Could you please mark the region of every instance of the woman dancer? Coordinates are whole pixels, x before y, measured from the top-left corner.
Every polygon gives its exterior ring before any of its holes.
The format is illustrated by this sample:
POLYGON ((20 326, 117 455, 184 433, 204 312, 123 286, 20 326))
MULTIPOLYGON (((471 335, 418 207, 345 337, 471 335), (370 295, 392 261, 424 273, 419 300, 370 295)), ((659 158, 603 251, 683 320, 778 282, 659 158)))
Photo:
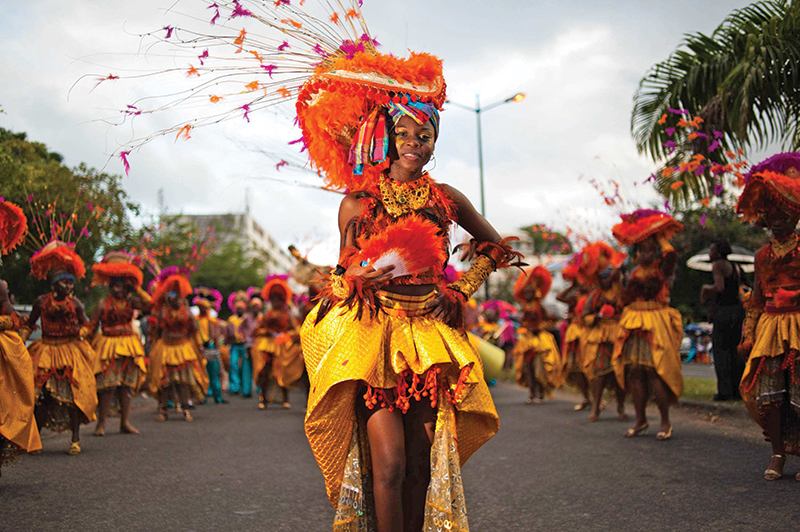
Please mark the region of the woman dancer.
POLYGON ((225 333, 225 340, 230 350, 229 393, 234 394, 241 393, 242 397, 250 397, 252 393, 253 380, 252 373, 252 362, 247 352, 244 337, 241 330, 241 325, 244 319, 248 303, 247 292, 239 291, 231 294, 228 300, 228 305, 233 314, 228 320, 228 324, 225 333))
POLYGON ((586 301, 587 294, 591 287, 579 282, 577 274, 582 255, 578 253, 575 257, 575 263, 569 265, 562 270, 562 277, 572 283, 556 296, 557 300, 568 305, 568 317, 569 323, 562 337, 562 374, 566 383, 576 387, 583 396, 582 402, 574 406, 575 411, 583 410, 591 405, 589 390, 590 384, 588 375, 585 371, 585 342, 587 329, 583 316, 583 311, 586 301))
POLYGON ((743 216, 743 221, 766 226, 772 234, 772 240, 757 252, 755 259, 755 280, 753 292, 746 304, 747 312, 739 351, 744 356, 749 356, 740 389, 748 409, 771 443, 772 456, 764 475, 765 480, 773 481, 781 478, 787 454, 800 455, 800 364, 797 354, 800 350, 800 254, 796 229, 800 216, 800 153, 782 153, 774 156, 752 167, 737 206, 737 212, 743 216))
POLYGON ((514 298, 523 305, 521 328, 517 330, 518 338, 513 352, 515 359, 516 377, 519 384, 529 388, 530 394, 525 404, 541 404, 545 397, 551 397, 553 393, 561 384, 562 365, 557 344, 553 335, 547 329, 547 324, 553 320, 541 302, 549 292, 552 282, 552 276, 546 268, 538 266, 524 272, 517 280, 514 287, 514 298))
POLYGON ((203 348, 207 365, 206 370, 209 380, 209 387, 206 395, 213 397, 216 404, 227 404, 222 395, 221 377, 222 373, 221 354, 220 350, 223 330, 218 319, 210 314, 212 307, 217 313, 221 310, 222 298, 220 292, 214 289, 199 286, 195 291, 193 302, 199 309, 199 313, 197 317, 198 335, 197 343, 203 348))
POLYGON ((200 404, 205 398, 209 383, 206 371, 202 364, 202 350, 197 341, 197 325, 186 304, 186 298, 192 294, 192 288, 184 273, 171 266, 161 271, 158 284, 153 295, 153 302, 158 318, 158 325, 154 335, 156 339, 150 353, 149 388, 159 401, 158 421, 166 421, 168 404, 172 391, 176 389, 185 421, 194 421, 188 409, 190 397, 200 404))
POLYGON ((72 438, 68 454, 77 455, 81 453, 80 425, 94 421, 97 404, 97 393, 93 369, 95 354, 90 344, 81 338, 87 332, 81 328, 88 322, 81 302, 72 294, 75 281, 84 277, 85 269, 83 261, 74 251, 72 245, 55 239, 47 244, 30 259, 33 276, 38 279, 49 279, 51 291, 35 300, 27 325, 20 335, 24 342, 28 337, 41 316, 42 338, 30 345, 29 349, 35 373, 36 398, 37 402, 35 413, 38 425, 59 432, 71 429, 72 438))
MULTIPOLYGON (((7 283, 0 279, 0 476, 4 465, 12 461, 17 455, 41 450, 40 435, 34 420, 34 383, 33 370, 29 354, 17 332, 25 322, 14 310, 10 302, 7 283)), ((21 209, 16 205, 7 201, 0 201, 0 257, 11 252, 24 240, 27 228, 27 220, 21 209)))
POLYGON ((683 393, 683 385, 679 349, 683 333, 680 313, 669 306, 671 285, 673 281, 677 254, 668 239, 684 227, 668 215, 655 210, 638 210, 631 214, 622 216, 623 221, 612 228, 613 234, 620 243, 631 247, 631 253, 637 265, 631 274, 622 296, 624 309, 621 315, 612 360, 618 383, 623 389, 632 393, 636 415, 636 423, 624 436, 633 437, 649 428, 646 416, 646 407, 649 396, 653 395, 661 416, 661 424, 656 440, 669 440, 674 429, 669 417, 669 408, 683 393))
POLYGON ((93 434, 104 437, 106 416, 115 394, 118 393, 121 414, 120 433, 139 434, 139 431, 130 424, 130 410, 131 398, 137 394, 146 380, 145 352, 139 334, 134 331, 132 324, 135 309, 144 313, 149 312, 150 296, 141 288, 142 271, 133 264, 130 256, 122 252, 107 253, 101 262, 91 266, 94 273, 93 284, 109 286, 109 293, 96 306, 87 329, 88 338, 93 336, 99 325, 102 332, 94 338, 92 344, 96 354, 94 369, 99 397, 99 417, 93 434))

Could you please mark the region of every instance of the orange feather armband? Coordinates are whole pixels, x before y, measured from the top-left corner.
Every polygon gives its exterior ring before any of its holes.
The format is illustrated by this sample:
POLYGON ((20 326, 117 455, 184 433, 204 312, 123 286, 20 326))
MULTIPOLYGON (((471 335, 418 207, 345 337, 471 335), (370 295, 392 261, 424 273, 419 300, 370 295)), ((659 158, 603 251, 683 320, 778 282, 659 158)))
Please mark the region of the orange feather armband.
POLYGON ((476 292, 493 271, 513 266, 520 267, 525 266, 521 261, 524 255, 512 249, 509 243, 519 239, 515 237, 508 237, 496 242, 478 242, 473 239, 469 243, 456 246, 455 252, 464 247, 460 260, 474 260, 468 271, 457 281, 447 286, 449 289, 457 291, 467 300, 476 292))

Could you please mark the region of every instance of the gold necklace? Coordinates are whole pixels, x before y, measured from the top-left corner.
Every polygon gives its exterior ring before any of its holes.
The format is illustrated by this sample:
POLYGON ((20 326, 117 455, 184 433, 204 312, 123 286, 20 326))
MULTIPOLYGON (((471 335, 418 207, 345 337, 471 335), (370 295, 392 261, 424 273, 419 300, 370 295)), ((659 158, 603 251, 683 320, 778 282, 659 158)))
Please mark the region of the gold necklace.
POLYGON ((798 243, 798 237, 797 233, 793 233, 793 237, 787 238, 785 242, 780 242, 773 238, 771 242, 771 251, 773 256, 778 257, 782 257, 786 255, 792 251, 797 247, 798 243))
POLYGON ((405 213, 417 210, 423 207, 428 203, 430 195, 430 181, 426 173, 420 178, 411 182, 402 182, 394 180, 385 176, 381 176, 379 184, 383 204, 386 210, 391 216, 395 218, 405 213))

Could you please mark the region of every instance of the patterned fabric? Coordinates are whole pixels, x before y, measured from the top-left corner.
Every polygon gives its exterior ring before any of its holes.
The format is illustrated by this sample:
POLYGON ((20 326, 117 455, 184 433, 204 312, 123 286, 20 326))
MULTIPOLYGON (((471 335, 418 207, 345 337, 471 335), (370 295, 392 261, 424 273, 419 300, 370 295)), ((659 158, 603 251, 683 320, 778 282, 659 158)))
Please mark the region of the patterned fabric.
POLYGON ((33 371, 31 360, 24 344, 16 332, 10 331, 0 331, 0 466, 5 459, 9 459, 19 452, 32 451, 41 449, 40 437, 34 418, 34 394, 33 371))

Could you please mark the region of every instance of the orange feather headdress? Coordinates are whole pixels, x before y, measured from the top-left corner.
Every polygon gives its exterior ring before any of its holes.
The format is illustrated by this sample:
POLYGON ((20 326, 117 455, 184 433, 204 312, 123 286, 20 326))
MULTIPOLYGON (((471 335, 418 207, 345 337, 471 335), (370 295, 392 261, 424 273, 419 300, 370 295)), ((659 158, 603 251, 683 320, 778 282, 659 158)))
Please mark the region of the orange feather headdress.
POLYGON ((166 300, 167 294, 172 291, 177 291, 181 299, 184 299, 193 293, 193 289, 188 279, 188 271, 184 269, 178 268, 173 266, 162 269, 159 275, 157 284, 152 296, 153 305, 157 308, 161 307, 166 300))
POLYGON ((613 248, 609 244, 599 241, 587 245, 581 250, 577 271, 577 278, 580 283, 586 286, 595 286, 598 282, 598 277, 599 273, 609 266, 616 269, 620 267, 626 258, 626 254, 613 248))
POLYGON ((612 227, 612 235, 623 245, 633 245, 642 242, 652 236, 657 235, 662 236, 668 240, 677 233, 683 230, 683 225, 668 214, 656 210, 640 209, 630 214, 622 214, 622 222, 612 227))
POLYGON ((53 240, 47 244, 31 257, 30 262, 32 275, 39 280, 45 280, 51 273, 55 273, 61 271, 65 271, 72 275, 77 280, 82 279, 85 275, 85 266, 83 261, 79 255, 74 251, 74 244, 70 244, 59 240, 53 240))
POLYGON ((25 238, 27 230, 27 219, 20 207, 13 203, 0 200, 0 255, 4 255, 13 251, 25 238))
POLYGON ((270 294, 275 290, 280 290, 283 294, 284 301, 288 305, 292 302, 293 292, 287 282, 288 276, 284 275, 271 275, 267 277, 266 282, 261 291, 261 299, 268 302, 270 294))
POLYGON ((143 280, 143 274, 140 268, 133 264, 133 256, 127 253, 118 251, 107 253, 103 258, 101 262, 93 265, 92 270, 94 273, 92 285, 108 285, 113 278, 122 278, 132 280, 136 287, 141 287, 143 280))
POLYGON ((514 296, 517 301, 525 302, 525 298, 522 295, 523 291, 530 285, 536 286, 536 292, 534 296, 534 300, 541 300, 545 298, 551 289, 552 281, 552 275, 547 269, 542 266, 535 266, 537 267, 527 269, 519 276, 514 285, 514 296))
POLYGON ((752 167, 745 179, 746 185, 739 198, 736 209, 745 222, 758 222, 762 215, 779 210, 786 211, 800 218, 800 153, 790 152, 775 155, 752 167))

